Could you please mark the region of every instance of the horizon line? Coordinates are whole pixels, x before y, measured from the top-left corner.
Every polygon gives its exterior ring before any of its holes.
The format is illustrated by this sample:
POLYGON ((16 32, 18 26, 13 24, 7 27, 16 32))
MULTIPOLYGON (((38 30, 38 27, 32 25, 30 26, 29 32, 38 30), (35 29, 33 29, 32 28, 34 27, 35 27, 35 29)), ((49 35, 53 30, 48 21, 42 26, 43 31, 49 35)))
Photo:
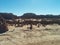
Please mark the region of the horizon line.
MULTIPOLYGON (((50 13, 42 14, 41 13, 39 14, 31 12, 25 12, 28 13, 32 13, 38 15, 60 15, 60 14, 54 14, 50 13)), ((11 13, 18 16, 22 16, 24 14, 26 13, 21 14, 21 15, 16 13, 10 12, 0 12, 1 13, 11 13)))

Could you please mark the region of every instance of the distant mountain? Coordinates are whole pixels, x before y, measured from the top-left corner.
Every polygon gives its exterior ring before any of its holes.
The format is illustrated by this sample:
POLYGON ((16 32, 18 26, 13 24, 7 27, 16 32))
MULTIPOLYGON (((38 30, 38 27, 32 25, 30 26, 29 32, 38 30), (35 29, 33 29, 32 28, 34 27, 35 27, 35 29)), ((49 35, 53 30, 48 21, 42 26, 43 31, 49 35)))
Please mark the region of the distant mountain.
POLYGON ((36 18, 36 14, 32 13, 26 13, 21 16, 19 17, 22 18, 36 18))
POLYGON ((37 19, 48 18, 53 19, 51 18, 57 19, 55 18, 59 19, 58 18, 60 19, 60 15, 54 15, 50 14, 44 15, 37 15, 33 13, 25 13, 21 16, 18 16, 11 13, 0 13, 0 17, 1 16, 6 19, 10 19, 17 18, 29 19, 32 18, 37 19))
POLYGON ((1 16, 6 19, 10 19, 17 18, 17 16, 11 13, 0 13, 0 17, 1 16))
POLYGON ((18 17, 21 18, 29 18, 27 19, 31 18, 35 18, 37 19, 42 18, 40 19, 45 18, 60 18, 60 15, 54 15, 50 14, 44 15, 37 15, 33 13, 26 13, 21 16, 18 17))

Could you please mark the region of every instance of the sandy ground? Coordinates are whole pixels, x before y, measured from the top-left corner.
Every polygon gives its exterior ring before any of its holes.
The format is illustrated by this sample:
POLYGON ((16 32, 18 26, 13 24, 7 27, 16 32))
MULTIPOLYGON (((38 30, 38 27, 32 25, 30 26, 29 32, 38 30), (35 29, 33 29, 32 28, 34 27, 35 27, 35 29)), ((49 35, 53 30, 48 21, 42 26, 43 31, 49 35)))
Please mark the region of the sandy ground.
POLYGON ((39 28, 36 26, 34 26, 32 30, 27 29, 27 26, 21 27, 8 26, 9 30, 10 31, 5 32, 7 33, 0 34, 0 45, 60 45, 60 25, 53 24, 55 25, 47 25, 46 27, 40 26, 39 28))

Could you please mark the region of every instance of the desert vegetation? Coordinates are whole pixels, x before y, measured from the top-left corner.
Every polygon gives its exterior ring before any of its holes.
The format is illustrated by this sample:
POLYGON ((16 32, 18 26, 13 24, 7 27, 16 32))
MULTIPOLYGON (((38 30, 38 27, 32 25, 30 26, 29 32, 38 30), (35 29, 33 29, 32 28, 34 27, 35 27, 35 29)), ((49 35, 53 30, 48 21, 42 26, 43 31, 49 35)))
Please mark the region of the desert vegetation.
POLYGON ((45 15, 37 15, 33 13, 26 13, 21 16, 17 16, 11 13, 0 13, 0 45, 49 45, 47 44, 52 45, 60 45, 60 15, 49 15, 51 14, 45 15))

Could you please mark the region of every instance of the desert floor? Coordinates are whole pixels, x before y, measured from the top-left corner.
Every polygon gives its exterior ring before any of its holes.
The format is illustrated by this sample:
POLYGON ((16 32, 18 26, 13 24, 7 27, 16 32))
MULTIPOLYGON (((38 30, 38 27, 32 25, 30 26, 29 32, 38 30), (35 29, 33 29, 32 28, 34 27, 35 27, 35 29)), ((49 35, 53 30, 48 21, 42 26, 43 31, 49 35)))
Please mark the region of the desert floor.
POLYGON ((33 29, 32 30, 28 29, 27 30, 27 26, 21 27, 8 26, 9 29, 10 30, 2 34, 0 34, 0 45, 60 45, 60 25, 55 24, 53 25, 48 25, 45 27, 41 26, 38 28, 37 26, 33 26, 33 29))

